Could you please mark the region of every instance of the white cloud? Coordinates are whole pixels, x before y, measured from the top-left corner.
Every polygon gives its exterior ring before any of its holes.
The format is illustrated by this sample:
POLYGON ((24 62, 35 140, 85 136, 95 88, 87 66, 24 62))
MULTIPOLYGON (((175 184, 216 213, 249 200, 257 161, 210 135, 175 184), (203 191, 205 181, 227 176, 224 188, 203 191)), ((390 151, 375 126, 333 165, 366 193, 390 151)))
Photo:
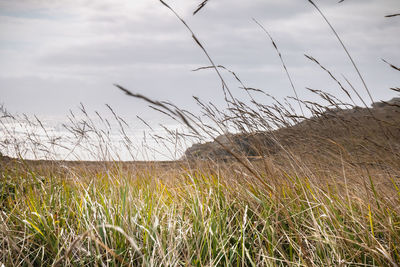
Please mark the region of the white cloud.
MULTIPOLYGON (((83 102, 100 103, 111 101, 134 113, 143 111, 131 106, 133 100, 115 96, 120 92, 107 93, 108 88, 113 92, 112 83, 122 82, 127 86, 151 95, 169 99, 189 105, 191 95, 201 95, 215 100, 214 91, 219 89, 219 83, 213 72, 191 73, 192 68, 209 64, 182 24, 159 1, 137 0, 67 0, 54 1, 36 0, 0 1, 0 94, 10 105, 29 113, 41 109, 43 113, 64 112, 65 105, 57 104, 58 99, 51 97, 54 104, 36 107, 33 93, 30 104, 17 105, 20 97, 28 90, 43 90, 41 96, 45 98, 51 87, 69 99, 68 104, 83 102), (72 87, 86 92, 67 97, 72 87), (92 95, 100 85, 102 94, 92 95)), ((323 87, 331 81, 312 64, 302 54, 308 53, 316 57, 339 75, 345 72, 357 85, 357 79, 344 53, 327 26, 314 8, 305 1, 288 0, 276 1, 255 0, 249 1, 230 1, 226 0, 212 1, 194 17, 190 15, 200 1, 173 0, 169 1, 193 28, 197 35, 218 64, 222 64, 235 70, 253 87, 272 88, 270 93, 282 97, 292 93, 270 41, 250 18, 255 17, 269 29, 277 42, 300 91, 306 86, 323 87)), ((320 6, 342 37, 371 84, 378 99, 392 96, 386 88, 398 84, 398 74, 394 73, 378 60, 383 57, 395 63, 400 62, 400 56, 397 52, 400 42, 398 31, 400 24, 399 19, 388 19, 383 16, 393 12, 398 5, 397 0, 370 0, 366 1, 346 1, 340 5, 333 1, 320 1, 320 6)))

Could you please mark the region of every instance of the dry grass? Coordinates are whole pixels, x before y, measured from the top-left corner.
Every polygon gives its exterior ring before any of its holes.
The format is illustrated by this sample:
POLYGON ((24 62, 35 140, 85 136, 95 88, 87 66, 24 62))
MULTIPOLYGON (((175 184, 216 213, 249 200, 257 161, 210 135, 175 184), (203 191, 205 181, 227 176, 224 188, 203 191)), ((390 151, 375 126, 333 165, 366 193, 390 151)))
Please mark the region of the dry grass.
POLYGON ((311 167, 306 160, 301 167, 280 165, 273 161, 265 162, 253 162, 253 166, 269 187, 257 181, 241 164, 202 162, 195 164, 182 163, 178 166, 168 167, 115 163, 111 166, 104 166, 99 162, 97 168, 88 168, 72 164, 65 170, 44 164, 8 162, 2 172, 1 209, 1 248, 0 261, 7 265, 52 265, 56 263, 63 265, 200 265, 300 265, 322 266, 335 265, 385 265, 399 261, 400 227, 399 207, 400 195, 398 180, 400 173, 384 172, 378 168, 365 168, 339 164, 324 170, 317 166, 311 167))

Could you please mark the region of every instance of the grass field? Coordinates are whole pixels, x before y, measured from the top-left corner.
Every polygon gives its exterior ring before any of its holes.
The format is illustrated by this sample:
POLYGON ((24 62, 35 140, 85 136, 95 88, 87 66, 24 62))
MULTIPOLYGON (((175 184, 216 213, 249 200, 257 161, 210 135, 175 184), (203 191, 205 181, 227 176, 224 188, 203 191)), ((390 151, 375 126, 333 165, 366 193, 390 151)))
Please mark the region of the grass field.
POLYGON ((178 161, 164 162, 74 161, 38 161, 2 157, 0 163, 0 262, 6 266, 139 266, 334 266, 396 266, 400 260, 400 169, 398 107, 388 104, 372 109, 346 109, 327 112, 293 125, 270 131, 237 134, 216 138, 199 150, 198 158, 191 156, 178 161), (208 154, 210 145, 217 153, 208 154), (245 143, 238 141, 247 138, 245 143))
POLYGON ((296 265, 301 266, 375 266, 396 265, 400 260, 400 195, 399 172, 377 166, 355 166, 344 162, 319 162, 304 158, 295 165, 267 159, 248 162, 259 176, 255 177, 242 164, 233 162, 221 163, 209 161, 171 163, 167 164, 103 163, 84 164, 63 162, 44 162, 8 160, 3 162, 0 193, 1 209, 0 261, 7 266, 18 265, 37 266, 64 265, 147 265, 170 266, 183 265, 206 266, 252 266, 296 265))

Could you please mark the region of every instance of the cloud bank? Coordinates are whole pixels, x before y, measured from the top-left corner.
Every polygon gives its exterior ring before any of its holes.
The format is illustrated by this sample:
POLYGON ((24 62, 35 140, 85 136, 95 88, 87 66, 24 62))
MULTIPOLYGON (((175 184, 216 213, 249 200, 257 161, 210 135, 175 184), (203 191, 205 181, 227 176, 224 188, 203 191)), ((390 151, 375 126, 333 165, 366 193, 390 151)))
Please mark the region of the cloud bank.
MULTIPOLYGON (((157 99, 170 100, 189 109, 197 110, 191 99, 193 95, 222 104, 222 93, 218 79, 213 71, 192 72, 191 70, 209 63, 183 26, 159 1, 137 0, 133 1, 83 0, 65 1, 23 0, 19 1, 0 1, 0 100, 10 111, 44 115, 65 114, 81 102, 93 109, 102 110, 106 102, 116 108, 117 112, 128 116, 139 115, 155 122, 160 121, 159 114, 150 112, 144 103, 126 97, 111 85, 118 82, 134 91, 157 99)), ((340 78, 342 74, 351 80, 365 97, 361 84, 339 44, 322 19, 308 2, 291 0, 273 1, 258 0, 246 1, 213 0, 194 17, 192 13, 200 1, 170 0, 169 4, 189 23, 216 63, 234 70, 248 86, 260 88, 279 98, 292 94, 291 88, 272 45, 263 32, 251 19, 256 18, 271 32, 283 55, 301 98, 313 98, 304 87, 310 87, 340 94, 334 83, 314 64, 305 58, 304 53, 316 58, 340 78)), ((400 30, 400 19, 383 17, 399 10, 398 0, 366 0, 362 1, 346 1, 339 5, 336 1, 321 1, 317 2, 345 42, 363 74, 376 100, 392 98, 393 94, 388 88, 399 85, 399 75, 382 62, 381 57, 399 65, 400 30)), ((233 92, 240 96, 242 92, 234 81, 227 76, 233 92)))

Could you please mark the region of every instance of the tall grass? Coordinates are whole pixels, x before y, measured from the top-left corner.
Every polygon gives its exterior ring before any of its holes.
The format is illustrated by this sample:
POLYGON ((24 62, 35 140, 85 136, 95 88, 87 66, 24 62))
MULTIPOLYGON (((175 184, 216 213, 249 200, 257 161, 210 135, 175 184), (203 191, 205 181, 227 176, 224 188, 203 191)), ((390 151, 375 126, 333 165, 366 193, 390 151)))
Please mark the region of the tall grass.
MULTIPOLYGON (((322 99, 320 103, 303 100, 297 96, 280 101, 259 89, 247 87, 236 73, 215 63, 187 23, 168 5, 162 1, 186 27, 211 64, 197 70, 213 69, 221 80, 227 107, 224 111, 195 97, 202 111, 200 116, 180 108, 169 102, 153 100, 116 85, 128 95, 145 100, 154 108, 182 123, 188 130, 182 133, 170 131, 171 136, 159 137, 160 144, 169 142, 175 147, 184 140, 209 141, 201 146, 194 146, 177 162, 120 162, 110 142, 110 123, 97 114, 102 123, 100 129, 82 105, 83 118, 78 118, 72 114, 67 128, 75 138, 69 144, 82 147, 104 161, 97 162, 57 161, 52 158, 54 147, 64 144, 49 134, 48 141, 43 143, 33 134, 28 134, 28 148, 13 138, 4 120, 20 121, 24 118, 16 117, 2 109, 2 130, 9 138, 1 143, 3 151, 11 151, 19 157, 15 159, 2 157, 0 163, 0 265, 11 266, 225 266, 397 266, 400 261, 400 121, 398 103, 376 103, 372 109, 350 83, 337 77, 312 56, 306 56, 333 79, 348 99, 342 100, 322 90, 307 88, 322 99), (235 98, 224 79, 223 71, 233 76, 248 96, 247 100, 235 98), (26 161, 23 156, 26 150, 45 151, 49 161, 26 161), (269 96, 272 104, 258 102, 258 95, 269 96), (365 104, 364 109, 355 105, 355 97, 365 104), (300 115, 292 105, 293 101, 301 107, 300 115)), ((129 125, 110 108, 127 148, 134 154, 130 140, 125 130, 129 125)), ((40 120, 25 118, 23 125, 31 123, 46 130, 40 120)), ((287 72, 286 66, 275 41, 270 38, 287 72)), ((204 0, 197 12, 208 2, 204 0)))
POLYGON ((31 166, 11 165, 3 171, 1 198, 1 261, 7 265, 79 265, 194 265, 198 266, 233 265, 315 265, 319 266, 338 265, 381 265, 394 264, 399 261, 400 227, 399 209, 400 191, 394 177, 389 175, 363 173, 362 168, 343 170, 343 177, 333 173, 320 174, 310 171, 309 176, 296 176, 270 166, 269 172, 261 172, 262 178, 273 188, 267 191, 261 183, 254 180, 240 164, 211 164, 189 168, 184 167, 165 170, 159 166, 136 168, 124 168, 123 163, 118 163, 104 171, 70 167, 67 172, 61 174, 47 167, 37 168, 32 162, 31 166), (382 182, 391 180, 395 183, 390 185, 382 182))

